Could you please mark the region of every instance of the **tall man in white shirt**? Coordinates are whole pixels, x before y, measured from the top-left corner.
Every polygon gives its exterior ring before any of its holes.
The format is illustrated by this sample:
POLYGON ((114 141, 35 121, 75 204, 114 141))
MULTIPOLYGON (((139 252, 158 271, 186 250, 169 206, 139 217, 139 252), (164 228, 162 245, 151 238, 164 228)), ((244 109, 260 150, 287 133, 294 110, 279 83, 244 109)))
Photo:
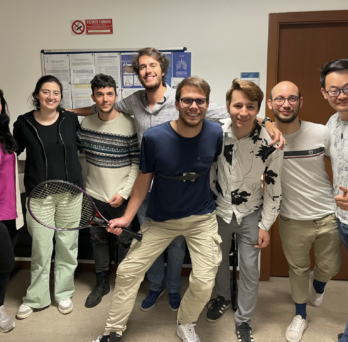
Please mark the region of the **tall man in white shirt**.
POLYGON ((275 124, 285 137, 286 141, 282 174, 282 192, 283 196, 280 211, 279 226, 283 249, 290 268, 289 275, 291 291, 295 306, 296 313, 291 323, 286 330, 286 340, 290 342, 299 342, 302 338, 304 331, 308 325, 306 306, 308 298, 313 306, 319 306, 323 299, 325 285, 339 271, 341 263, 341 244, 335 216, 335 204, 332 187, 325 169, 324 155, 330 155, 330 133, 328 128, 322 125, 300 120, 298 116, 303 100, 298 87, 292 82, 285 81, 277 84, 272 90, 267 104, 275 116, 275 124), (311 273, 310 250, 313 244, 315 252, 315 267, 311 273))
POLYGON ((280 176, 283 159, 283 152, 270 145, 271 139, 266 130, 256 120, 264 95, 260 88, 253 82, 235 79, 226 95, 226 106, 230 115, 229 119, 219 120, 223 125, 223 150, 218 159, 213 165, 211 173, 211 188, 215 195, 216 208, 219 230, 219 234, 223 240, 221 246, 223 257, 216 278, 216 290, 218 297, 211 300, 207 314, 207 321, 214 322, 219 320, 230 303, 231 296, 230 285, 229 254, 232 233, 236 232, 240 256, 240 277, 238 299, 238 309, 235 315, 236 334, 239 342, 254 342, 250 325, 257 301, 259 280, 258 260, 261 248, 267 247, 269 240, 269 235, 268 231, 278 216, 281 199, 281 189, 280 176), (265 174, 266 189, 262 192, 262 178, 265 174))
MULTIPOLYGON (((329 62, 324 65, 321 70, 320 80, 322 86, 321 91, 324 97, 337 112, 329 120, 326 126, 329 128, 331 137, 331 147, 330 152, 332 165, 335 201, 337 206, 336 216, 340 236, 348 253, 348 165, 348 148, 347 150, 348 139, 348 59, 337 59, 329 62)), ((343 334, 338 334, 339 342, 348 342, 348 322, 346 328, 343 334)))

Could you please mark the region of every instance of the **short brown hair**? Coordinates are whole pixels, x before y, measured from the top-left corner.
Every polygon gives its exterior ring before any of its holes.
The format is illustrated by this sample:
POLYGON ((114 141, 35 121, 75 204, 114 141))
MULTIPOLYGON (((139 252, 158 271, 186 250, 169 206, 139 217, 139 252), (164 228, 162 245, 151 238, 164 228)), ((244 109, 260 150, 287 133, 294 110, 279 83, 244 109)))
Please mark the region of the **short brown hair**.
POLYGON ((208 83, 206 81, 199 77, 195 76, 186 77, 183 81, 178 84, 176 92, 176 101, 179 101, 181 97, 181 91, 184 86, 192 86, 201 89, 205 94, 207 101, 209 101, 210 93, 210 87, 208 83))
POLYGON ((170 62, 168 58, 159 51, 156 49, 151 47, 147 47, 137 51, 137 55, 134 56, 132 61, 132 65, 134 73, 138 76, 139 76, 139 61, 140 57, 144 56, 148 56, 153 57, 159 62, 161 68, 161 72, 165 74, 164 75, 162 79, 162 83, 164 84, 166 80, 166 75, 168 71, 170 64, 170 62))
POLYGON ((242 80, 236 78, 236 79, 233 80, 231 88, 227 91, 226 96, 226 106, 229 111, 230 103, 231 105, 232 95, 234 90, 242 90, 251 101, 257 101, 258 103, 258 111, 260 108, 261 104, 264 97, 264 95, 262 91, 259 86, 254 83, 254 82, 242 80))

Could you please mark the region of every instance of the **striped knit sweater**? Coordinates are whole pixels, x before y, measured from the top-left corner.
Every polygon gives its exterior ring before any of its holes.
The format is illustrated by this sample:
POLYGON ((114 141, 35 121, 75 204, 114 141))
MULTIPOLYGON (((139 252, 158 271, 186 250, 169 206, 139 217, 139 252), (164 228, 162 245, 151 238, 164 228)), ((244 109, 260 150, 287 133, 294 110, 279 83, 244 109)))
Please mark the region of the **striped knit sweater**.
POLYGON ((127 200, 130 194, 139 169, 139 158, 140 152, 133 119, 127 115, 121 113, 115 119, 108 121, 103 121, 99 119, 98 114, 91 115, 83 119, 78 135, 86 155, 87 168, 86 189, 89 195, 103 202, 107 202, 117 193, 127 200))

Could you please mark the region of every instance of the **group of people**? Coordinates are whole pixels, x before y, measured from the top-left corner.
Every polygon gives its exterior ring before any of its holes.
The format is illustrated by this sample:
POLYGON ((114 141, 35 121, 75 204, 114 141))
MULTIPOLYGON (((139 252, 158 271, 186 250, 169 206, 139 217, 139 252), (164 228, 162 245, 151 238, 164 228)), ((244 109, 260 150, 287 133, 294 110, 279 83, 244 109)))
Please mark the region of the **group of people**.
MULTIPOLYGON (((177 312, 177 335, 185 342, 199 342, 194 325, 208 301, 207 321, 217 322, 231 304, 229 269, 229 255, 232 234, 236 233, 240 253, 238 307, 235 316, 235 330, 239 342, 254 342, 251 325, 258 295, 260 250, 269 244, 269 230, 280 213, 280 232, 284 253, 289 265, 290 285, 295 308, 294 316, 285 333, 287 342, 299 342, 308 324, 306 305, 308 299, 315 307, 321 304, 327 282, 339 271, 341 263, 341 239, 348 252, 348 178, 344 148, 348 138, 345 128, 348 123, 348 59, 333 60, 321 68, 322 95, 337 112, 325 126, 300 120, 298 115, 303 102, 299 87, 290 81, 283 81, 274 86, 267 102, 275 117, 275 123, 256 118, 265 94, 254 82, 235 79, 226 94, 226 107, 210 102, 210 84, 198 77, 187 77, 174 89, 164 82, 170 61, 154 47, 139 50, 133 61, 133 69, 145 88, 118 102, 115 81, 109 75, 97 74, 91 82, 93 106, 69 111, 62 107, 62 84, 53 76, 41 76, 32 95, 34 110, 18 117, 11 136, 7 106, 1 91, 0 125, 0 331, 6 332, 14 329, 15 323, 6 313, 3 304, 10 273, 14 262, 13 251, 18 229, 23 225, 15 158, 26 149, 26 161, 24 183, 27 196, 38 183, 56 178, 82 186, 81 167, 78 160, 78 149, 85 151, 87 170, 85 189, 110 223, 107 229, 90 228, 95 261, 96 285, 84 303, 87 308, 95 307, 110 290, 109 279, 110 252, 117 248, 119 265, 110 309, 104 332, 95 342, 120 342, 136 299, 138 289, 146 273, 151 288, 140 306, 143 311, 151 310, 167 289, 170 309, 177 312), (181 299, 181 274, 186 245, 190 254, 192 265, 188 289, 181 299), (121 227, 131 229, 136 214, 141 225, 142 241, 132 240, 122 234, 121 227), (331 157, 334 180, 333 189, 325 170, 325 157, 331 157), (315 250, 315 267, 311 273, 309 253, 312 244, 315 250), (85 116, 80 126, 76 114, 85 116), (215 284, 217 298, 210 299, 215 284), (164 250, 167 250, 167 268, 164 263, 164 250)), ((54 231, 41 226, 27 213, 28 232, 32 235, 31 282, 16 317, 24 320, 35 311, 50 305, 49 278, 54 237, 55 243, 54 298, 62 315, 73 311, 74 274, 77 264, 77 231, 54 231)), ((348 324, 344 333, 339 335, 339 342, 348 342, 348 324)))

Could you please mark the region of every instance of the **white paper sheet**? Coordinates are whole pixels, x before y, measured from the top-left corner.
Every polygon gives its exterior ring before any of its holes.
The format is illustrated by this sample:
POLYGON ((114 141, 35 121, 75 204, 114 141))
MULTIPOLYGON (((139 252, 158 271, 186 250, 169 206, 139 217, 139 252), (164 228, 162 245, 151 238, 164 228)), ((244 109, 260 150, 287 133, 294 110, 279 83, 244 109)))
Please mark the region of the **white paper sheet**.
POLYGON ((97 74, 102 73, 110 76, 115 80, 117 88, 120 88, 121 84, 120 81, 120 54, 118 53, 97 53, 99 54, 95 54, 95 73, 97 74))
POLYGON ((93 100, 91 98, 91 89, 89 84, 83 84, 79 85, 73 85, 72 88, 73 108, 88 107, 94 104, 93 100))
POLYGON ((45 55, 44 60, 45 58, 45 75, 52 75, 58 78, 61 82, 66 84, 70 82, 70 70, 69 55, 65 54, 61 54, 57 55, 58 54, 54 55, 45 55))
POLYGON ((72 109, 73 108, 72 104, 72 100, 71 85, 69 84, 63 84, 63 100, 62 105, 63 103, 64 108, 68 109, 72 109))
POLYGON ((92 80, 95 75, 95 67, 94 54, 71 54, 70 57, 71 80, 71 84, 87 84, 92 80))
POLYGON ((176 89, 178 84, 182 81, 184 80, 184 78, 174 77, 172 77, 171 80, 171 87, 175 89, 176 89))

